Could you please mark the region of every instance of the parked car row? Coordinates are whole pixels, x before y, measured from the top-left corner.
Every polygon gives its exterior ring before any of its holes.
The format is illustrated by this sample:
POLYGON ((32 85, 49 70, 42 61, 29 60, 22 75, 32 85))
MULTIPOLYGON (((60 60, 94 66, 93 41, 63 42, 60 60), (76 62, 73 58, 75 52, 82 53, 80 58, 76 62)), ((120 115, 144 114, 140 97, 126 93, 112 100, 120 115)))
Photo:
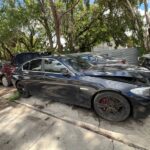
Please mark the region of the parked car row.
POLYGON ((77 54, 71 54, 71 56, 73 56, 84 59, 85 60, 94 65, 103 64, 125 64, 127 63, 126 59, 112 57, 108 55, 94 55, 90 53, 82 53, 84 54, 79 53, 77 54))
POLYGON ((119 59, 106 56, 100 56, 89 54, 73 54, 62 56, 49 56, 48 54, 30 53, 24 53, 15 56, 10 63, 0 63, 0 75, 2 82, 4 86, 8 86, 12 83, 18 90, 22 96, 26 98, 32 96, 36 96, 41 97, 48 98, 65 103, 76 105, 83 107, 94 109, 97 114, 101 117, 107 120, 112 121, 122 121, 126 119, 131 115, 135 118, 145 118, 149 114, 150 110, 150 70, 139 66, 128 65, 125 59, 119 59))
POLYGON ((147 55, 143 55, 139 60, 139 65, 149 69, 150 71, 150 54, 145 54, 147 55))
POLYGON ((150 109, 150 70, 141 67, 125 64, 121 65, 115 64, 93 65, 92 63, 81 57, 77 57, 76 55, 67 55, 65 56, 47 56, 43 57, 35 58, 24 63, 14 72, 13 77, 13 83, 23 97, 28 97, 32 95, 52 99, 61 102, 80 106, 82 107, 94 109, 97 114, 101 117, 107 120, 112 121, 122 121, 126 119, 131 115, 135 118, 142 118, 146 117, 149 113, 150 109))
MULTIPOLYGON (((7 87, 11 85, 12 83, 11 81, 13 72, 22 64, 27 61, 37 57, 49 55, 49 53, 43 53, 33 52, 29 52, 27 53, 21 53, 14 56, 10 61, 11 62, 5 62, 2 66, 2 62, 0 68, 0 81, 3 85, 3 86, 7 87)), ((73 56, 84 59, 85 60, 94 65, 103 64, 115 64, 126 63, 126 60, 122 59, 114 58, 106 56, 100 56, 94 55, 87 53, 89 54, 83 54, 79 53, 81 54, 73 54, 73 56)), ((56 67, 58 67, 57 65, 56 67)))

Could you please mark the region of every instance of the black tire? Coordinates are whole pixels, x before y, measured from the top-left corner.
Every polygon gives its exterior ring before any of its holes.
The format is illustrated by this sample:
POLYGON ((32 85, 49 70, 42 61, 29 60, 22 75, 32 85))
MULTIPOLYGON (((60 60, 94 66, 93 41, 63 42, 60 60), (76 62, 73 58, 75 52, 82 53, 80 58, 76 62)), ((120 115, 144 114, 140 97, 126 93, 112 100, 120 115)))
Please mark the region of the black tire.
POLYGON ((131 111, 131 109, 130 105, 128 101, 125 97, 118 93, 113 91, 111 92, 104 92, 100 93, 95 96, 93 106, 94 104, 94 109, 99 116, 106 120, 111 121, 118 122, 126 120, 129 116, 131 111))
POLYGON ((4 76, 2 78, 2 84, 4 87, 8 87, 12 84, 11 83, 7 78, 8 77, 4 76))
POLYGON ((20 82, 18 82, 16 86, 17 89, 21 96, 21 97, 25 98, 29 98, 31 96, 29 91, 28 90, 25 86, 25 85, 20 82))

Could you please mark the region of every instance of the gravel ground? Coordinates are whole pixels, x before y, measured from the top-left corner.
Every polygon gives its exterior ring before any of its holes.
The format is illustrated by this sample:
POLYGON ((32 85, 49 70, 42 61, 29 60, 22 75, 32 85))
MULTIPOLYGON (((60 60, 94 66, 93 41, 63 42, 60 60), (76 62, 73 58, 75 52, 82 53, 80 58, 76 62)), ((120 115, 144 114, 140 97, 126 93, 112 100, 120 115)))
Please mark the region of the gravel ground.
POLYGON ((12 102, 10 102, 7 98, 16 90, 12 87, 10 87, 6 88, 2 86, 0 86, 0 110, 5 109, 5 108, 10 106, 11 104, 12 106, 12 102))

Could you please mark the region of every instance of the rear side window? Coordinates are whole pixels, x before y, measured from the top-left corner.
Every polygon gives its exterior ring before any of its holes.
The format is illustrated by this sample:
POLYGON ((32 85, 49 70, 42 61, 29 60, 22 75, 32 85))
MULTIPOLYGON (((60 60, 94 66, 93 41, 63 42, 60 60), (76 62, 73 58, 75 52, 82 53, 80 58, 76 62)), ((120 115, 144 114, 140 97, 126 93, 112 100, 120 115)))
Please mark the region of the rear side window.
POLYGON ((36 71, 41 71, 42 67, 42 60, 40 59, 36 59, 38 60, 34 60, 30 62, 30 65, 29 70, 36 71))
POLYGON ((32 60, 32 61, 27 63, 23 65, 23 70, 27 70, 36 71, 41 71, 42 69, 42 60, 40 59, 36 59, 38 60, 32 60))

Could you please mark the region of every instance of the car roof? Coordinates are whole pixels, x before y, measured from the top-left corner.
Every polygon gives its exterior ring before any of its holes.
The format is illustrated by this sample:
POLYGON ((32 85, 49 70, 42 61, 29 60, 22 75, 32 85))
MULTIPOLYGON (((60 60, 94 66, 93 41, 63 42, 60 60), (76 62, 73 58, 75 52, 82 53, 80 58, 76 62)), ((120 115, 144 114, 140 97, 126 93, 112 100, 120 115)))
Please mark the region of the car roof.
POLYGON ((42 56, 37 58, 52 58, 59 59, 66 56, 62 55, 50 55, 48 56, 42 56))

